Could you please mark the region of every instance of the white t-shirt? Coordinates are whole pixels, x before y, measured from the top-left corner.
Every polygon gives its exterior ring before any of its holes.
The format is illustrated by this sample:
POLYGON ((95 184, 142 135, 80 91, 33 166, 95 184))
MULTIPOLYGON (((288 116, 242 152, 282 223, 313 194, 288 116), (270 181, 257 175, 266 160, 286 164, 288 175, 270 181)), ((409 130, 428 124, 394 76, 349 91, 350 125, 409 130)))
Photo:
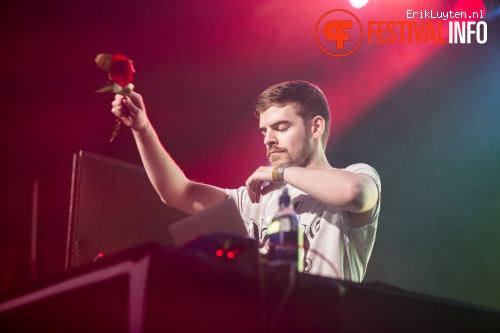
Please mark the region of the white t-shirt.
MULTIPOLYGON (((356 228, 351 226, 348 212, 323 203, 313 198, 304 192, 292 186, 287 185, 294 207, 300 218, 300 223, 304 233, 304 271, 307 273, 359 282, 363 279, 374 244, 380 208, 380 197, 381 185, 380 178, 376 171, 368 165, 360 163, 348 166, 345 170, 356 173, 369 175, 375 182, 379 193, 379 198, 371 220, 365 226, 356 228)), ((226 189, 227 193, 237 204, 250 236, 259 240, 261 247, 268 241, 267 233, 267 227, 279 210, 279 197, 282 191, 276 190, 262 197, 260 202, 252 204, 249 198, 246 187, 241 187, 237 189, 226 189)))

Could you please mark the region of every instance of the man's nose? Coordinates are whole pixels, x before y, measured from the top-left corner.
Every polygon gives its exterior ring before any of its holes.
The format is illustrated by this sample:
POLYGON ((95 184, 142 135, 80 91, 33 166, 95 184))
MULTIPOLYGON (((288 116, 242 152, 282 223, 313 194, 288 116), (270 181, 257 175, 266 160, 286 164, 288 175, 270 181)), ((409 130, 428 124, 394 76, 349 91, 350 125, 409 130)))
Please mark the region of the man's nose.
POLYGON ((264 144, 268 147, 272 146, 273 145, 277 144, 277 140, 274 134, 274 131, 267 131, 264 137, 264 144))

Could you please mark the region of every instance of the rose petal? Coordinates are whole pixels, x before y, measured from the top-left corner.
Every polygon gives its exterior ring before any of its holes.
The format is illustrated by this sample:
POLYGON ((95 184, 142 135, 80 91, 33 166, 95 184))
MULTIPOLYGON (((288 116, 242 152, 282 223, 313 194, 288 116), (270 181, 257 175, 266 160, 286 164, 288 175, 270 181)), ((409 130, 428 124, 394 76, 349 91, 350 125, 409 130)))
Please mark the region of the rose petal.
POLYGON ((126 57, 120 54, 113 54, 109 70, 109 74, 112 81, 123 87, 127 85, 132 82, 135 71, 132 61, 126 57))
POLYGON ((107 54, 101 53, 102 54, 98 54, 95 59, 96 64, 102 69, 107 72, 109 72, 113 56, 111 54, 107 54))

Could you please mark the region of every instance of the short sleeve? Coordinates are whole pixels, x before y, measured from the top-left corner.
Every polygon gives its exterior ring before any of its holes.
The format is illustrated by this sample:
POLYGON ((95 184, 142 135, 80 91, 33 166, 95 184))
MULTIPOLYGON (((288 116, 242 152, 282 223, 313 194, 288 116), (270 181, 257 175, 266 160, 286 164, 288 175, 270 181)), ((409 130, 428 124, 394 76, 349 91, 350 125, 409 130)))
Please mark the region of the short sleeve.
MULTIPOLYGON (((375 224, 378 220, 380 210, 381 198, 381 182, 380 177, 376 170, 372 167, 367 164, 359 163, 348 166, 345 170, 358 174, 363 174, 368 176, 374 181, 378 191, 378 197, 376 207, 370 220, 365 226, 361 227, 362 228, 375 224)), ((343 220, 349 221, 348 218, 343 220)), ((348 223, 346 223, 346 226, 349 227, 348 223)), ((347 217, 347 211, 345 215, 347 217)))

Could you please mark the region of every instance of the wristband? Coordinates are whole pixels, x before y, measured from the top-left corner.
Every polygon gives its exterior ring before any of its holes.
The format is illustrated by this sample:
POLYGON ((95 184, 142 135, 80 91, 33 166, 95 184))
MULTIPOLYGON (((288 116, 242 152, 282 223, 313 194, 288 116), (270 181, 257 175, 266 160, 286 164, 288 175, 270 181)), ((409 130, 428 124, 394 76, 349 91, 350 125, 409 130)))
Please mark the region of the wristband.
MULTIPOLYGON (((281 183, 286 183, 284 179, 284 172, 285 168, 286 168, 293 165, 290 164, 285 164, 287 165, 280 166, 277 171, 277 180, 281 183)), ((274 177, 273 178, 274 180, 274 177)))
POLYGON ((278 171, 280 167, 278 166, 277 166, 273 168, 272 173, 272 178, 273 182, 279 182, 278 173, 278 171))

